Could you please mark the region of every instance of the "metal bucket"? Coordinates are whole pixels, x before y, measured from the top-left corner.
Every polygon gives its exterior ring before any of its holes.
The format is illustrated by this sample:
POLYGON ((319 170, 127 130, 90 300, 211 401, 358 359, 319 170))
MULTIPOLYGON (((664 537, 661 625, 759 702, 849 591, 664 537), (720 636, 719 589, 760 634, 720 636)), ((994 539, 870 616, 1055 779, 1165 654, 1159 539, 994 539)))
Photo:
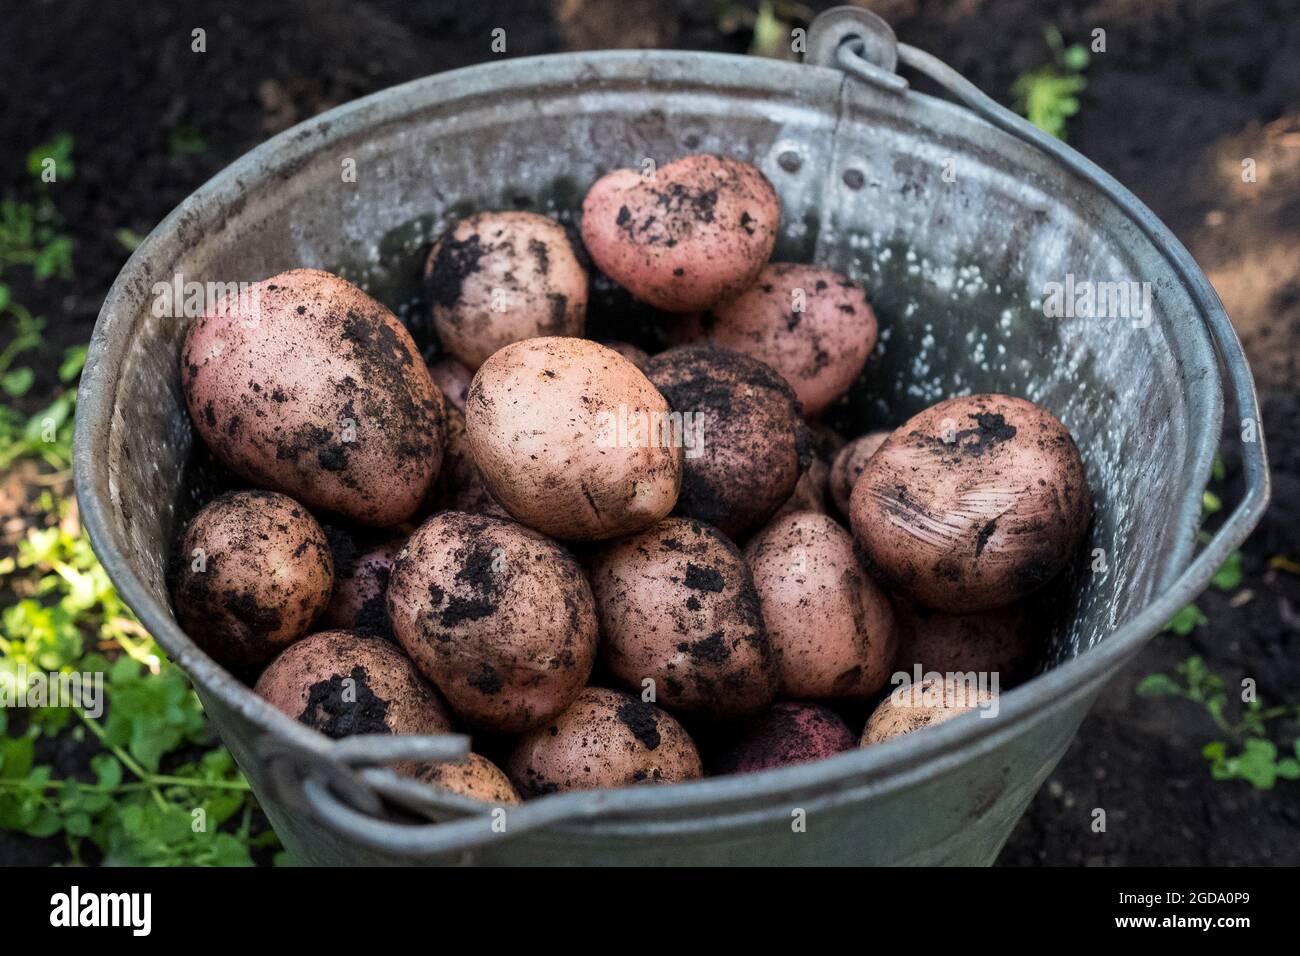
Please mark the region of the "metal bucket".
POLYGON ((1194 594, 1258 520, 1269 494, 1262 438, 1243 446, 1246 494, 1209 544, 1193 559, 1201 498, 1223 423, 1222 374, 1240 417, 1259 422, 1248 366, 1220 302, 1184 249, 1143 205, 1087 160, 1004 111, 927 53, 895 44, 884 23, 858 10, 837 9, 814 24, 805 65, 690 52, 598 52, 505 61, 423 79, 343 106, 280 135, 241 159, 186 200, 142 243, 112 287, 95 329, 79 395, 74 468, 84 524, 114 584, 169 655, 192 677, 210 717, 245 771, 286 847, 307 863, 989 863, 1066 746, 1103 683, 1194 594), (394 306, 422 243, 465 210, 523 205, 571 220, 587 186, 606 170, 695 152, 721 152, 757 163, 782 195, 783 220, 776 258, 822 262, 865 282, 886 334, 855 397, 861 427, 896 421, 944 396, 971 390, 1019 393, 1052 409, 1078 438, 1096 497, 1093 569, 1079 578, 1040 675, 1004 695, 996 720, 970 714, 920 733, 811 764, 673 786, 549 795, 495 817, 480 805, 399 777, 379 765, 398 756, 459 753, 464 738, 354 738, 334 743, 276 711, 204 655, 175 624, 163 570, 180 512, 192 434, 177 385, 183 321, 151 314, 155 282, 257 279, 297 265, 345 270, 394 306), (1152 284, 1152 321, 1044 317, 1041 290, 1066 278, 1152 284), (911 90, 893 71, 896 58, 963 101, 964 107, 911 90), (340 173, 354 162, 355 183, 340 173))

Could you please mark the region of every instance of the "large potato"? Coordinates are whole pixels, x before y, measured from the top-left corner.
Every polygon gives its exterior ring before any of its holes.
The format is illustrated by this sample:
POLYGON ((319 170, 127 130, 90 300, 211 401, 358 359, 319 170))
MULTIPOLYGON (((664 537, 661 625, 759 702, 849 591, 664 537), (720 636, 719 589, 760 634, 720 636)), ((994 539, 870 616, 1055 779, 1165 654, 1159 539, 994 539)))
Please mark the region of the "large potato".
POLYGON ((581 231, 583 241, 597 267, 637 297, 658 308, 677 313, 704 309, 725 298, 738 295, 752 283, 773 250, 780 213, 779 199, 769 181, 755 166, 737 160, 713 155, 693 155, 663 166, 644 178, 638 170, 621 169, 604 176, 593 185, 583 202, 581 231))
POLYGON ((797 698, 866 698, 876 693, 888 680, 897 642, 889 598, 858 564, 851 535, 828 515, 802 511, 778 519, 756 534, 744 552, 761 602, 763 618, 776 659, 782 695, 797 698))
POLYGON ((548 724, 521 737, 505 768, 519 791, 529 798, 562 791, 680 782, 702 776, 700 756, 690 736, 672 716, 635 696, 617 691, 589 687, 582 691, 572 705, 548 724))
POLYGON ((210 449, 228 467, 257 486, 283 492, 313 508, 331 511, 367 525, 392 525, 412 515, 440 469, 445 404, 411 338, 392 313, 346 280, 315 269, 296 269, 255 284, 249 296, 224 300, 192 324, 184 343, 181 365, 182 388, 194 426, 210 449))
POLYGON ((597 650, 598 626, 590 587, 574 559, 556 544, 512 522, 480 515, 441 511, 413 534, 393 565, 388 588, 388 608, 396 637, 423 673, 444 694, 454 711, 476 728, 516 733, 538 726, 562 712, 588 680, 597 650))
POLYGON ((1091 517, 1091 496, 1079 451, 1066 428, 1049 412, 1023 399, 1002 395, 977 395, 946 400, 916 415, 893 433, 871 458, 855 486, 850 505, 853 533, 875 570, 892 588, 931 608, 952 613, 972 613, 1010 604, 1044 585, 1064 569, 1083 541, 1091 517))
POLYGON ((817 416, 846 392, 862 370, 877 339, 877 320, 861 288, 842 274, 810 265, 775 262, 764 267, 753 284, 738 296, 717 303, 699 319, 700 339, 749 354, 776 369, 792 387, 808 416, 817 416))
POLYGON ((485 362, 471 383, 466 414, 469 446, 492 496, 517 520, 552 537, 571 540, 595 540, 623 535, 651 525, 670 512, 677 500, 682 476, 682 445, 663 424, 670 424, 668 403, 635 365, 617 353, 592 341, 569 338, 538 338, 508 345, 485 362))
POLYGON ((421 678, 412 664, 392 643, 376 637, 360 636, 347 631, 333 630, 314 634, 289 647, 265 670, 255 685, 255 692, 290 717, 333 738, 362 734, 424 735, 449 732, 453 725, 438 695, 421 678))
POLYGON ((531 212, 484 212, 458 222, 432 246, 425 270, 426 289, 440 343, 471 372, 476 369, 494 352, 512 342, 542 336, 581 336, 584 328, 588 286, 587 274, 578 261, 562 226, 553 220, 531 212))
POLYGON ((181 542, 173 596, 178 623, 210 656, 227 667, 241 669, 266 663, 286 646, 303 636, 327 606, 333 585, 333 562, 325 532, 305 508, 287 496, 265 491, 228 492, 202 508, 189 523, 181 542))
POLYGON ((791 496, 802 473, 811 460, 810 436, 793 392, 781 376, 765 364, 740 352, 706 345, 676 347, 650 358, 645 374, 667 400, 673 411, 693 424, 686 430, 698 443, 687 448, 678 512, 711 524, 733 538, 766 521, 791 496))
POLYGON ((697 521, 669 518, 646 531, 603 547, 592 557, 591 578, 604 635, 603 658, 611 673, 623 684, 640 692, 652 680, 657 701, 670 708, 720 717, 753 713, 772 701, 777 685, 775 664, 750 572, 734 545, 714 529, 697 521))

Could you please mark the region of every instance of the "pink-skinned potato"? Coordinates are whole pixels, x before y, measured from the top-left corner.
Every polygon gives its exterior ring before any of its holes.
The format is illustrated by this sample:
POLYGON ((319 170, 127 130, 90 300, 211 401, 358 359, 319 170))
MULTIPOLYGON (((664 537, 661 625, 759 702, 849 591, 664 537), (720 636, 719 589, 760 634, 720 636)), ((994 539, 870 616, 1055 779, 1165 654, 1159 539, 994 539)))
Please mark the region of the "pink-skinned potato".
POLYGON ((430 363, 428 367, 433 380, 443 394, 449 407, 454 407, 463 413, 468 389, 473 373, 453 357, 445 356, 430 363))
POLYGON ((889 437, 889 431, 875 431, 857 438, 841 447, 832 461, 828 481, 828 491, 838 512, 846 518, 850 516, 850 502, 853 489, 871 457, 889 437))
POLYGON ((598 625, 590 586, 574 558, 559 545, 512 521, 457 512, 438 512, 413 534, 394 563, 389 582, 388 607, 395 635, 422 673, 440 690, 454 711, 475 729, 507 733, 526 731, 551 719, 571 702, 590 676, 597 649, 598 625))
POLYGON ((470 753, 465 761, 424 764, 416 768, 412 775, 421 780, 453 793, 498 806, 519 804, 521 799, 507 775, 495 764, 477 753, 470 753))
POLYGON ((207 504, 189 521, 180 545, 172 596, 178 623, 213 659, 237 671, 263 664, 307 632, 329 603, 335 568, 325 532, 307 509, 286 495, 263 491, 228 492, 207 504))
POLYGON ((776 658, 782 696, 805 699, 852 698, 865 699, 875 694, 887 681, 897 645, 894 617, 889 598, 858 563, 851 535, 830 516, 805 511, 779 517, 754 536, 744 551, 761 603, 764 622, 776 658))
POLYGON ((315 633, 288 648, 267 667, 255 685, 254 692, 294 719, 335 739, 360 734, 428 735, 448 732, 453 728, 449 714, 435 691, 423 680, 410 660, 392 642, 343 630, 332 630, 315 633))
POLYGON ((717 759, 714 770, 721 774, 754 772, 818 760, 853 749, 859 742, 846 724, 832 710, 814 703, 780 700, 767 710, 742 723, 738 738, 731 742, 717 759))
POLYGON ((514 343, 493 354, 481 367, 470 386, 466 415, 469 449, 493 498, 516 520, 551 537, 566 540, 599 540, 631 533, 651 525, 669 513, 677 502, 682 478, 682 443, 664 439, 658 424, 667 420, 668 402, 634 364, 616 352, 590 340, 548 336, 514 343))
POLYGON ((989 690, 954 676, 943 675, 928 678, 919 683, 907 683, 895 688, 877 706, 868 719, 860 740, 861 747, 878 744, 902 735, 947 721, 968 712, 993 705, 995 697, 989 690))
POLYGON ((595 182, 582 203, 581 237, 592 259, 603 272, 641 300, 668 312, 688 312, 708 308, 719 301, 739 294, 752 284, 772 252, 780 216, 780 202, 771 184, 759 169, 739 160, 706 154, 688 156, 659 168, 646 178, 637 170, 620 168, 595 182))
POLYGON ((181 383, 194 428, 221 462, 254 485, 287 494, 313 509, 333 512, 365 525, 386 526, 401 522, 415 511, 439 471, 444 437, 444 401, 408 332, 391 312, 349 282, 317 269, 294 269, 254 284, 248 295, 222 300, 190 326, 182 350, 181 383))
POLYGON ((319 626, 328 629, 351 630, 364 635, 390 637, 392 632, 386 609, 386 595, 391 566, 403 543, 402 538, 398 537, 349 553, 347 564, 342 566, 335 547, 336 568, 335 587, 328 606, 319 621, 319 626))
POLYGON ((892 433, 870 459, 853 489, 850 505, 852 530, 873 571, 890 588, 929 608, 950 613, 968 614, 1008 605, 1037 590, 1061 573, 1079 550, 1091 522, 1092 500, 1080 452, 1066 427, 1048 411, 1021 398, 991 394, 953 398, 922 411, 892 433))
POLYGON ((794 390, 808 416, 817 416, 847 391, 862 370, 877 340, 877 321, 861 287, 848 278, 827 268, 791 263, 766 264, 753 284, 738 296, 719 302, 700 317, 698 325, 701 340, 747 353, 776 369, 794 390))
POLYGON ((776 667, 751 574, 736 546, 714 528, 697 521, 670 517, 644 532, 605 545, 591 557, 590 578, 601 620, 603 661, 619 683, 638 692, 653 681, 656 701, 671 709, 725 719, 754 713, 773 701, 777 687, 776 667))
POLYGON ((569 707, 548 724, 522 736, 506 764, 507 774, 526 798, 565 791, 674 783, 699 778, 703 773, 697 747, 680 723, 666 712, 634 695, 590 686, 582 691, 569 707))
POLYGON ((425 282, 440 343, 472 373, 494 352, 513 342, 540 336, 582 336, 585 325, 589 278, 576 256, 562 225, 549 218, 529 211, 483 212, 457 222, 432 247, 425 268, 425 282))

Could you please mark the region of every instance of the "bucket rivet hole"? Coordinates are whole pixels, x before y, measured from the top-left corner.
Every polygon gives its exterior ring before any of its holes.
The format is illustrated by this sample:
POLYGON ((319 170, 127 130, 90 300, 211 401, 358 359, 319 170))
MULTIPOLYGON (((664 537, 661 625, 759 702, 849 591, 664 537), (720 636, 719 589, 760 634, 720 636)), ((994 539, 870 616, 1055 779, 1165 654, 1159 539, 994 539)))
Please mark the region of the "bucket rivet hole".
POLYGON ((802 159, 800 155, 793 150, 785 150, 779 155, 777 160, 778 164, 785 172, 793 174, 798 172, 802 166, 802 159))
POLYGON ((852 190, 859 190, 865 185, 865 178, 863 173, 857 169, 851 168, 845 170, 842 175, 842 180, 847 187, 852 190))

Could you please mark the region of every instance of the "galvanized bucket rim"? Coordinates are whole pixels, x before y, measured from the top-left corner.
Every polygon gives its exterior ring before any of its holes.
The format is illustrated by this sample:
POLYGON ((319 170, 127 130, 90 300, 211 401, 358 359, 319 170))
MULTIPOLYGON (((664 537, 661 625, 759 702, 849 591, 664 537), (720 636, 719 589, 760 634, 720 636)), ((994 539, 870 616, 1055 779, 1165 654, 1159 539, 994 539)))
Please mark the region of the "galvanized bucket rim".
MULTIPOLYGON (((196 209, 218 203, 237 209, 246 184, 285 170, 333 141, 390 123, 430 105, 470 79, 469 87, 494 78, 498 87, 535 85, 539 74, 551 81, 567 74, 575 85, 591 79, 643 79, 647 65, 702 72, 720 63, 787 81, 793 91, 813 72, 849 83, 842 72, 828 68, 695 51, 608 51, 597 53, 564 53, 486 63, 414 80, 344 104, 285 131, 248 152, 200 187, 159 223, 129 259, 110 289, 96 324, 79 391, 73 456, 75 482, 84 528, 120 594, 162 646, 205 692, 214 694, 264 732, 319 752, 331 741, 274 708, 204 654, 176 624, 167 605, 155 601, 114 538, 111 497, 96 490, 109 487, 106 472, 119 367, 137 325, 122 328, 115 312, 141 282, 148 284, 149 268, 159 238, 177 231, 196 209), (595 60, 607 72, 592 71, 595 60)), ((914 735, 807 764, 739 776, 711 778, 666 787, 563 793, 532 800, 514 812, 522 824, 530 814, 561 801, 589 808, 568 825, 588 831, 601 827, 594 814, 611 817, 773 796, 852 780, 856 785, 880 782, 887 791, 906 785, 913 771, 931 770, 972 750, 990 749, 1019 727, 1091 694, 1206 582, 1213 570, 1258 520, 1268 496, 1261 438, 1257 459, 1247 460, 1250 482, 1246 495, 1219 536, 1189 565, 1193 539, 1175 545, 1166 559, 1155 599, 1098 644, 1003 695, 998 719, 986 721, 971 713, 914 735)), ((1217 298, 1201 289, 1202 321, 1210 329, 1244 415, 1256 407, 1243 355, 1217 298)), ((1148 209, 1098 168, 1074 152, 1079 168, 1111 186, 1142 231, 1154 236, 1174 265, 1209 286, 1190 256, 1148 209)), ((1214 418, 1199 436, 1197 455, 1207 478, 1222 416, 1222 387, 1216 371, 1213 383, 1214 418)), ((906 96, 949 115, 956 123, 988 123, 958 105, 908 89, 906 96)))

